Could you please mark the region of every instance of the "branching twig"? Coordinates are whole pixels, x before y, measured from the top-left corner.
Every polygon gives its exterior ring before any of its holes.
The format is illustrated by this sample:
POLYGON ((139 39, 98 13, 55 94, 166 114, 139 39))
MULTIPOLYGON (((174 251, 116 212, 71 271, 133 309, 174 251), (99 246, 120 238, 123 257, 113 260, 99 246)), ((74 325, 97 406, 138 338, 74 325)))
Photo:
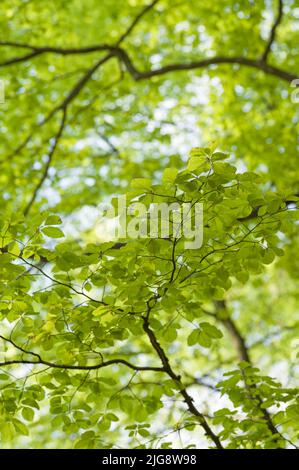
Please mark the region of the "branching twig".
POLYGON ((45 360, 37 353, 30 351, 25 350, 23 347, 19 346, 12 340, 1 335, 0 337, 3 341, 8 342, 21 352, 36 357, 36 360, 30 360, 16 359, 5 361, 0 362, 0 367, 11 365, 23 364, 38 365, 46 365, 52 368, 64 369, 77 370, 95 370, 103 368, 112 365, 116 365, 121 364, 126 366, 136 371, 153 371, 160 372, 164 370, 160 367, 144 366, 137 366, 121 358, 108 360, 109 361, 103 361, 100 363, 92 365, 85 365, 63 364, 54 363, 50 361, 45 360))
MULTIPOLYGON (((251 359, 249 350, 243 337, 241 333, 232 319, 229 317, 220 320, 226 328, 230 334, 237 351, 239 360, 248 362, 253 368, 253 364, 251 359)), ((268 428, 273 435, 277 435, 278 431, 272 421, 271 416, 267 409, 263 408, 263 400, 259 393, 256 393, 255 395, 258 402, 259 409, 262 414, 264 418, 268 428)), ((226 304, 224 300, 215 302, 216 310, 216 318, 217 316, 217 310, 221 310, 226 309, 226 304)), ((257 388, 255 384, 254 384, 249 387, 254 388, 257 392, 257 388)))
POLYGON ((184 399, 190 413, 197 417, 200 425, 204 430, 206 434, 214 443, 217 449, 222 449, 223 447, 219 438, 213 431, 210 427, 206 420, 204 416, 196 407, 193 402, 193 398, 188 394, 186 387, 183 386, 180 375, 177 375, 173 370, 171 366, 168 358, 164 350, 157 339, 154 332, 149 325, 148 312, 143 321, 143 328, 148 337, 151 344, 153 348, 156 352, 160 359, 163 365, 163 370, 177 385, 180 393, 184 399))
POLYGON ((262 62, 266 62, 271 49, 276 37, 276 31, 282 20, 283 14, 283 2, 282 0, 278 0, 278 13, 275 21, 271 29, 269 39, 264 52, 261 58, 262 62))
POLYGON ((66 116, 66 108, 62 108, 62 117, 60 125, 58 130, 54 138, 54 141, 48 156, 48 159, 43 172, 35 188, 31 197, 24 210, 24 215, 27 216, 45 180, 47 179, 50 166, 56 149, 59 141, 61 137, 65 126, 66 116))

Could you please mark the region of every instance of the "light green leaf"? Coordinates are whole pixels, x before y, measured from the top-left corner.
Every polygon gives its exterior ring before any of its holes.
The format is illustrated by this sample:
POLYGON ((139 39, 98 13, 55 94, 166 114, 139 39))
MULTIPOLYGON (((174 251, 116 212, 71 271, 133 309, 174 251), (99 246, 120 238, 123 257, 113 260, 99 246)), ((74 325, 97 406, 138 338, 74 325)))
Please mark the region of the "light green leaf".
POLYGON ((46 235, 51 238, 60 238, 64 237, 64 234, 61 229, 60 229, 56 227, 49 227, 51 226, 42 228, 42 232, 46 235))

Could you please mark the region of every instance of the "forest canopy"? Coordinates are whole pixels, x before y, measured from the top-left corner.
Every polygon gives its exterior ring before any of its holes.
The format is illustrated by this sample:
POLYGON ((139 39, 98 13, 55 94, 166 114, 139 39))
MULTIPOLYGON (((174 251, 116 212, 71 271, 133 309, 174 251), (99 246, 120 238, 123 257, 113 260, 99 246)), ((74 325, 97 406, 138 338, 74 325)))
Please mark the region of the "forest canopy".
POLYGON ((160 0, 51 0, 1 0, 0 67, 0 189, 0 448, 191 448, 236 449, 299 448, 298 360, 299 300, 298 165, 299 77, 298 71, 299 7, 295 0, 216 1, 160 0), (176 231, 175 210, 168 217, 169 234, 147 232, 147 222, 154 204, 190 208, 190 225, 199 228, 193 208, 202 207, 200 244, 192 247, 186 232, 176 231), (116 221, 101 210, 105 204, 115 208, 121 198, 144 212, 136 220, 131 212, 125 222, 146 230, 135 237, 126 232, 112 237, 111 229, 116 221))

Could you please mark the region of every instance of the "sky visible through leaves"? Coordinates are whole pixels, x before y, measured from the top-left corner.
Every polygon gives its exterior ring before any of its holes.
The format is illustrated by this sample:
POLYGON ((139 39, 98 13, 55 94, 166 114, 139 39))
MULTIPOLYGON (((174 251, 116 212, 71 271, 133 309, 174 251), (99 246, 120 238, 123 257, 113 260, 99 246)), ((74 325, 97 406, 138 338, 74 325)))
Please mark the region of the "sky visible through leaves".
POLYGON ((298 234, 299 6, 295 0, 217 1, 73 0, 2 0, 0 16, 0 317, 0 448, 198 448, 233 449, 299 448, 298 359, 299 329, 298 298, 298 234), (187 248, 185 235, 171 230, 168 236, 111 238, 112 219, 104 218, 101 209, 104 203, 115 207, 121 195, 130 204, 142 203, 148 214, 153 204, 203 204, 203 244, 195 249, 187 248))

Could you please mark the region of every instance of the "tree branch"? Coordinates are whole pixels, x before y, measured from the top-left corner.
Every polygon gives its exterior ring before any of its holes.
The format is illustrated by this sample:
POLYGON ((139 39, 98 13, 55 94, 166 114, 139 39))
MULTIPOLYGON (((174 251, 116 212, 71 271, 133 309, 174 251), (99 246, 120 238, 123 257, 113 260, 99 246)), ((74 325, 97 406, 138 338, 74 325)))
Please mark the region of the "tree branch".
POLYGON ((210 58, 191 61, 184 63, 181 62, 169 64, 156 69, 152 69, 145 71, 140 71, 136 68, 128 54, 125 50, 117 45, 106 45, 102 44, 97 46, 89 46, 81 48, 67 49, 51 47, 46 47, 38 48, 34 46, 27 46, 33 48, 33 51, 25 56, 12 59, 4 63, 0 63, 2 67, 13 63, 25 61, 42 54, 51 52, 64 55, 85 53, 99 51, 107 51, 111 53, 106 60, 116 56, 125 66, 130 75, 136 80, 143 80, 177 71, 183 71, 194 70, 216 65, 234 64, 260 70, 269 75, 272 75, 289 82, 299 77, 297 74, 289 72, 275 66, 271 66, 262 59, 256 59, 239 56, 232 57, 228 56, 215 56, 210 58))
MULTIPOLYGON (((263 206, 256 206, 258 207, 253 208, 252 212, 248 215, 244 217, 241 217, 237 219, 238 221, 243 222, 250 220, 251 220, 258 217, 258 213, 259 209, 263 206)), ((296 204, 298 202, 295 200, 287 200, 283 202, 285 202, 287 209, 290 209, 292 205, 296 204)), ((299 195, 297 194, 293 195, 297 198, 299 197, 299 195)))
POLYGON ((52 282, 59 285, 66 287, 71 290, 75 293, 83 296, 89 300, 96 303, 101 305, 108 306, 106 302, 95 299, 86 294, 82 291, 77 290, 77 289, 70 284, 65 283, 57 280, 48 275, 43 269, 38 266, 31 263, 20 255, 14 255, 14 254, 7 251, 10 254, 21 260, 27 265, 31 267, 36 269, 48 279, 52 282))
MULTIPOLYGON (((102 44, 80 47, 72 47, 64 48, 52 46, 37 46, 24 43, 9 41, 0 41, 0 46, 7 47, 11 47, 30 50, 31 52, 23 56, 9 59, 7 61, 0 63, 0 67, 2 67, 25 61, 43 54, 50 53, 55 53, 61 55, 70 55, 87 54, 102 51, 108 51, 112 47, 107 44, 102 44)), ((128 37, 139 22, 160 0, 153 0, 150 4, 146 5, 134 19, 126 31, 119 38, 116 43, 116 47, 118 46, 128 37)))
MULTIPOLYGON (((247 361, 253 368, 253 364, 250 355, 249 350, 244 339, 233 320, 229 317, 225 319, 220 319, 221 323, 225 326, 227 330, 230 334, 238 354, 238 359, 241 361, 247 361)), ((271 416, 267 409, 263 408, 263 400, 259 393, 256 393, 255 398, 257 399, 260 412, 261 412, 264 418, 268 428, 273 435, 279 434, 278 431, 272 421, 271 416)), ((217 317, 217 310, 222 310, 227 308, 224 300, 219 301, 214 302, 216 309, 216 319, 217 317)), ((252 384, 249 388, 253 388, 257 391, 256 384, 252 384)))
POLYGON ((23 360, 12 360, 4 361, 0 362, 0 367, 11 365, 21 364, 36 365, 47 365, 48 367, 61 369, 80 370, 95 370, 103 368, 112 365, 122 364, 125 365, 131 369, 138 371, 150 371, 163 372, 163 368, 161 367, 141 366, 137 366, 123 359, 111 359, 113 360, 104 361, 98 364, 88 366, 84 366, 67 364, 59 364, 48 361, 43 360, 39 361, 23 360))
MULTIPOLYGON (((66 110, 68 106, 71 102, 79 93, 92 76, 96 70, 114 56, 112 52, 113 47, 106 44, 103 44, 78 48, 67 48, 51 47, 47 46, 43 47, 39 47, 22 43, 18 43, 9 41, 0 42, 0 46, 6 46, 29 49, 31 52, 24 56, 11 59, 3 63, 0 63, 0 68, 14 63, 26 61, 42 54, 51 52, 63 55, 82 54, 90 53, 100 51, 108 51, 108 54, 95 63, 81 78, 70 92, 63 102, 53 109, 43 121, 36 126, 36 128, 40 127, 47 123, 59 110, 66 110)), ((157 4, 159 0, 155 0, 147 6, 138 14, 124 34, 119 39, 116 44, 117 48, 132 31, 138 23, 141 18, 152 8, 157 4)), ((33 136, 33 132, 25 138, 25 139, 9 156, 2 160, 0 160, 0 164, 10 160, 22 150, 29 143, 33 136)))
POLYGON ((271 29, 269 39, 264 52, 261 58, 262 62, 266 62, 271 49, 276 37, 276 33, 277 29, 281 22, 283 17, 283 2, 282 0, 278 0, 278 13, 275 21, 271 29))
POLYGON ((118 46, 128 37, 135 27, 143 17, 146 14, 161 0, 153 0, 151 3, 144 7, 144 8, 135 18, 131 24, 125 32, 121 35, 116 44, 116 46, 118 46))
POLYGON ((111 48, 111 52, 121 60, 132 77, 136 80, 141 80, 150 78, 155 76, 159 76, 176 71, 184 71, 205 68, 213 65, 230 64, 235 64, 260 70, 267 74, 275 76, 289 82, 297 78, 297 75, 283 70, 275 66, 271 66, 263 61, 244 57, 215 56, 207 59, 203 59, 184 63, 177 63, 169 64, 159 68, 146 71, 139 71, 134 65, 127 52, 124 49, 115 47, 111 48))
POLYGON ((35 188, 31 197, 24 210, 24 216, 27 216, 38 194, 38 193, 46 179, 47 179, 50 166, 56 149, 63 132, 65 126, 66 116, 66 107, 62 109, 62 117, 60 125, 58 130, 54 138, 54 142, 49 152, 48 159, 43 172, 40 179, 35 188))
POLYGON ((204 430, 206 434, 214 443, 217 449, 222 449, 223 447, 219 438, 213 431, 210 427, 206 420, 204 416, 196 407, 193 402, 193 398, 191 397, 182 383, 180 375, 176 374, 171 367, 169 360, 164 350, 158 341, 153 330, 151 328, 149 322, 149 314, 152 307, 148 304, 148 308, 146 316, 143 319, 143 328, 153 348, 156 352, 162 363, 164 372, 177 384, 180 394, 182 395, 190 413, 197 417, 200 425, 204 430))
POLYGON ((26 350, 20 346, 10 339, 0 335, 0 337, 3 341, 8 342, 16 348, 25 354, 31 355, 37 358, 37 360, 24 360, 20 359, 4 361, 0 362, 0 367, 4 366, 20 364, 41 365, 46 365, 52 368, 64 369, 77 370, 95 370, 103 368, 111 365, 115 365, 122 364, 133 370, 138 371, 151 371, 162 372, 165 370, 161 367, 141 366, 137 366, 121 358, 117 359, 113 359, 96 364, 83 366, 84 365, 63 364, 59 364, 49 361, 42 359, 40 355, 34 352, 26 350))

